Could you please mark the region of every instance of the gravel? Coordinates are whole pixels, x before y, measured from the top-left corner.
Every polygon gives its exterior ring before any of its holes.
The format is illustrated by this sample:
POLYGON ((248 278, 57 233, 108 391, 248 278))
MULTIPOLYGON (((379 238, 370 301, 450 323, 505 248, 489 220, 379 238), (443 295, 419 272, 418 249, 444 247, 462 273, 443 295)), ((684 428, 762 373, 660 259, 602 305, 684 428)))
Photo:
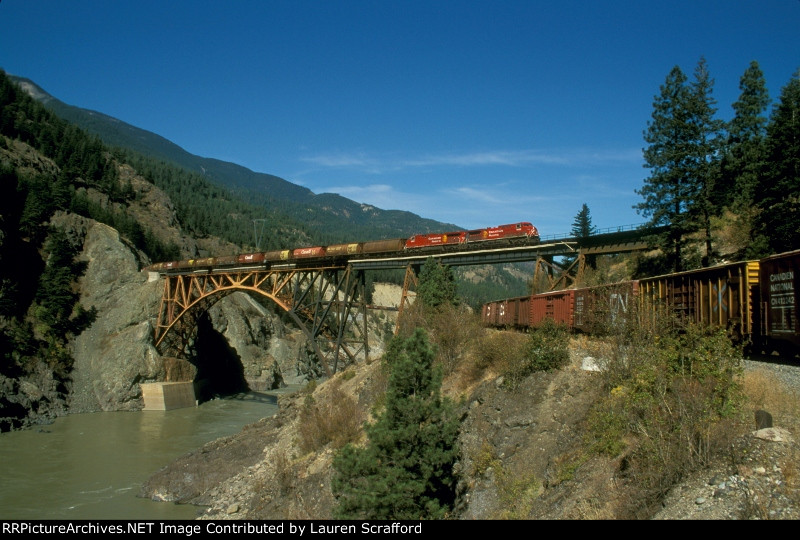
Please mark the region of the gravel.
POLYGON ((750 360, 746 359, 744 363, 745 370, 762 370, 773 375, 786 386, 786 390, 800 391, 800 358, 795 357, 794 359, 783 359, 779 360, 771 358, 757 359, 750 360))

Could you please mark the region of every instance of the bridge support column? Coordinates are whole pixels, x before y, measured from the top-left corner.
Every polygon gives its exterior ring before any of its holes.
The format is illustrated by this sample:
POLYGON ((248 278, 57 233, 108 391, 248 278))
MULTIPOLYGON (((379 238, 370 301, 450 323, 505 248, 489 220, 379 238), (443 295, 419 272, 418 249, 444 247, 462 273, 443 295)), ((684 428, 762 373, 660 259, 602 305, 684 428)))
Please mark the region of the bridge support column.
POLYGON ((197 405, 193 382, 156 382, 154 383, 144 383, 140 385, 141 387, 144 405, 143 410, 169 410, 179 408, 193 407, 197 405))
POLYGON ((416 299, 416 290, 418 286, 418 274, 420 269, 419 265, 407 264, 406 269, 403 287, 400 301, 394 335, 398 335, 401 327, 403 313, 405 309, 411 305, 412 299, 416 299))

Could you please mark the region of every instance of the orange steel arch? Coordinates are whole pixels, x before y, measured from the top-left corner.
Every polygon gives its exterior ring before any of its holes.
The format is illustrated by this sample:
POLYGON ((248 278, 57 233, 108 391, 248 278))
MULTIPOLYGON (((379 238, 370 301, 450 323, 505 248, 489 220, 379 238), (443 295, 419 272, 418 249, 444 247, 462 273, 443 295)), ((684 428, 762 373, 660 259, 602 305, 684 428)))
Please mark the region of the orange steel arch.
POLYGON ((234 291, 245 291, 267 297, 291 316, 307 336, 328 376, 332 372, 318 341, 327 342, 333 351, 333 373, 337 368, 340 352, 354 360, 358 353, 347 347, 353 343, 362 344, 359 339, 348 341, 345 337, 346 328, 354 334, 352 327, 358 316, 354 314, 357 309, 361 310, 363 348, 364 356, 368 356, 366 325, 366 307, 363 301, 363 270, 356 277, 350 267, 321 267, 317 268, 244 269, 222 270, 198 273, 164 274, 165 282, 155 329, 155 346, 161 352, 168 347, 175 356, 184 356, 196 322, 196 313, 205 311, 222 297, 234 291))

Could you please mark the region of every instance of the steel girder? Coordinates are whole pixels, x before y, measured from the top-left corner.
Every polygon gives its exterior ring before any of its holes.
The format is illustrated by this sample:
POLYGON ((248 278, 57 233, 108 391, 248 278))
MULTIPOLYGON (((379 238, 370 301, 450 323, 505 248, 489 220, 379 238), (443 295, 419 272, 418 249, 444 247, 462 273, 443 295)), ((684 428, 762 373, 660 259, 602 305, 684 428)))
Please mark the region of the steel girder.
POLYGON ((225 295, 235 291, 242 291, 267 297, 290 316, 304 332, 328 375, 335 373, 342 363, 346 366, 360 358, 368 359, 368 346, 365 275, 363 270, 353 270, 351 266, 339 267, 220 270, 204 273, 170 274, 164 276, 164 288, 155 329, 155 345, 161 354, 185 358, 191 351, 199 316, 225 295))

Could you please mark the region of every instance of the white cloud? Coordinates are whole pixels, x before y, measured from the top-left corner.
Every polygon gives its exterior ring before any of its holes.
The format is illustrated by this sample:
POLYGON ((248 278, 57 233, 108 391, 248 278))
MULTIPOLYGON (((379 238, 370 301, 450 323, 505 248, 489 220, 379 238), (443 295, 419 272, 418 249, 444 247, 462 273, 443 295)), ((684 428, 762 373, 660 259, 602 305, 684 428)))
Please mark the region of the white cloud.
POLYGON ((326 153, 301 158, 301 161, 325 168, 348 169, 379 174, 423 167, 473 167, 496 166, 519 167, 545 165, 570 167, 613 162, 628 163, 642 159, 640 149, 606 150, 583 149, 538 150, 529 149, 527 150, 501 150, 459 153, 449 153, 422 155, 414 157, 399 158, 387 156, 369 155, 363 152, 343 153, 326 153))

